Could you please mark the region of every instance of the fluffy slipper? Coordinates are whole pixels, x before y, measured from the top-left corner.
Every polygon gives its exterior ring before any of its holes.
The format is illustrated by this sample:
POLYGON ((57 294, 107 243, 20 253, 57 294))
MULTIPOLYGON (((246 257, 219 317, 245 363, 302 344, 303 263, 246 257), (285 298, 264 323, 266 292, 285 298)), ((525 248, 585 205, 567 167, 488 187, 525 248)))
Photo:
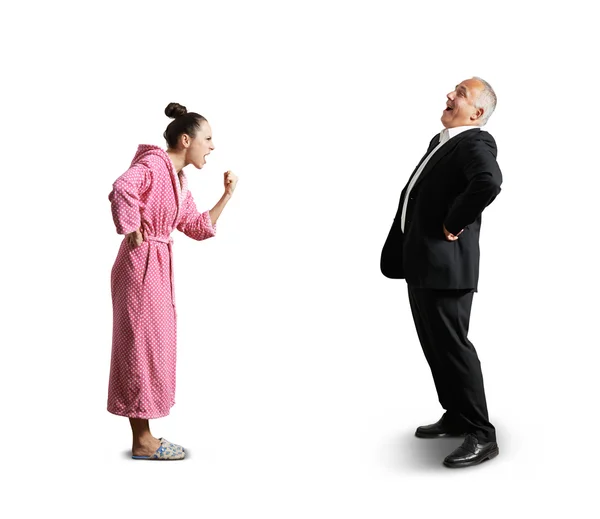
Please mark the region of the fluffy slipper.
POLYGON ((185 453, 182 447, 176 444, 169 442, 163 438, 159 438, 161 444, 153 455, 149 456, 133 456, 132 454, 132 459, 141 460, 179 460, 184 459, 185 453))
POLYGON ((165 438, 159 438, 159 440, 164 441, 169 444, 172 449, 175 450, 180 450, 184 452, 185 452, 185 448, 177 444, 170 442, 165 438))

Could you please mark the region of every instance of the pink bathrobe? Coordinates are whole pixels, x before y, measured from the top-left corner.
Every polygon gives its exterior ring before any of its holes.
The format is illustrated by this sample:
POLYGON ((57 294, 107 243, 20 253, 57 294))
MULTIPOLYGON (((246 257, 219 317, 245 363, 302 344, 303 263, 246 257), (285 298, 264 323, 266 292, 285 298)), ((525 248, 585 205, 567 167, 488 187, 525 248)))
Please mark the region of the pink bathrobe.
POLYGON ((176 313, 173 280, 172 240, 169 235, 175 228, 198 241, 214 236, 216 229, 212 224, 208 212, 199 213, 187 185, 187 178, 182 174, 183 188, 168 154, 158 146, 140 145, 129 169, 115 181, 109 197, 117 233, 128 234, 141 227, 144 239, 139 247, 131 247, 125 238, 121 244, 111 275, 111 286, 113 306, 113 338, 107 410, 114 414, 135 418, 156 418, 168 415, 175 402, 176 370, 176 313))

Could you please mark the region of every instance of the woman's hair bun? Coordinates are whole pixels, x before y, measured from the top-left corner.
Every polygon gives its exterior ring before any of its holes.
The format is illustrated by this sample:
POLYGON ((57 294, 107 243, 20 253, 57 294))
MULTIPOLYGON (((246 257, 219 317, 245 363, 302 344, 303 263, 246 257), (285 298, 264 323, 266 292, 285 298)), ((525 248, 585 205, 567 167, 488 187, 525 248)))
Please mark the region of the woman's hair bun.
POLYGON ((165 109, 165 114, 170 118, 176 118, 185 115, 187 111, 186 107, 177 103, 170 103, 165 109))

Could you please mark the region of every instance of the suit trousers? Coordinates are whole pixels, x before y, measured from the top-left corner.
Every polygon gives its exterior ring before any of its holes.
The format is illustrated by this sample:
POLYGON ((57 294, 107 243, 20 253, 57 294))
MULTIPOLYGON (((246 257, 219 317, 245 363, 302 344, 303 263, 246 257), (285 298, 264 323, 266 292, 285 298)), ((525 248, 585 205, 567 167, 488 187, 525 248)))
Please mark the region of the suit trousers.
POLYGON ((489 421, 481 367, 476 350, 467 337, 472 303, 474 293, 472 289, 446 290, 419 288, 408 285, 409 301, 418 336, 424 353, 432 373, 440 404, 446 411, 442 419, 450 431, 475 433, 481 442, 496 441, 495 428, 489 421))

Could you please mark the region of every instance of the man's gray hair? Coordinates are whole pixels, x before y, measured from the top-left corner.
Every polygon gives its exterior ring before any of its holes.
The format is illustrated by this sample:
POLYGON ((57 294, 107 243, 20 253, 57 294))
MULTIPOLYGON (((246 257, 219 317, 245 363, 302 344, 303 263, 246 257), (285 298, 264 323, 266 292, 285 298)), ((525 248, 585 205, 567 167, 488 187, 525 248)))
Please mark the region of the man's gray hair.
POLYGON ((489 83, 481 78, 476 76, 472 78, 480 81, 484 85, 484 89, 483 89, 474 103, 475 108, 483 108, 484 112, 480 120, 480 126, 485 125, 492 114, 496 106, 497 98, 493 89, 489 83))

